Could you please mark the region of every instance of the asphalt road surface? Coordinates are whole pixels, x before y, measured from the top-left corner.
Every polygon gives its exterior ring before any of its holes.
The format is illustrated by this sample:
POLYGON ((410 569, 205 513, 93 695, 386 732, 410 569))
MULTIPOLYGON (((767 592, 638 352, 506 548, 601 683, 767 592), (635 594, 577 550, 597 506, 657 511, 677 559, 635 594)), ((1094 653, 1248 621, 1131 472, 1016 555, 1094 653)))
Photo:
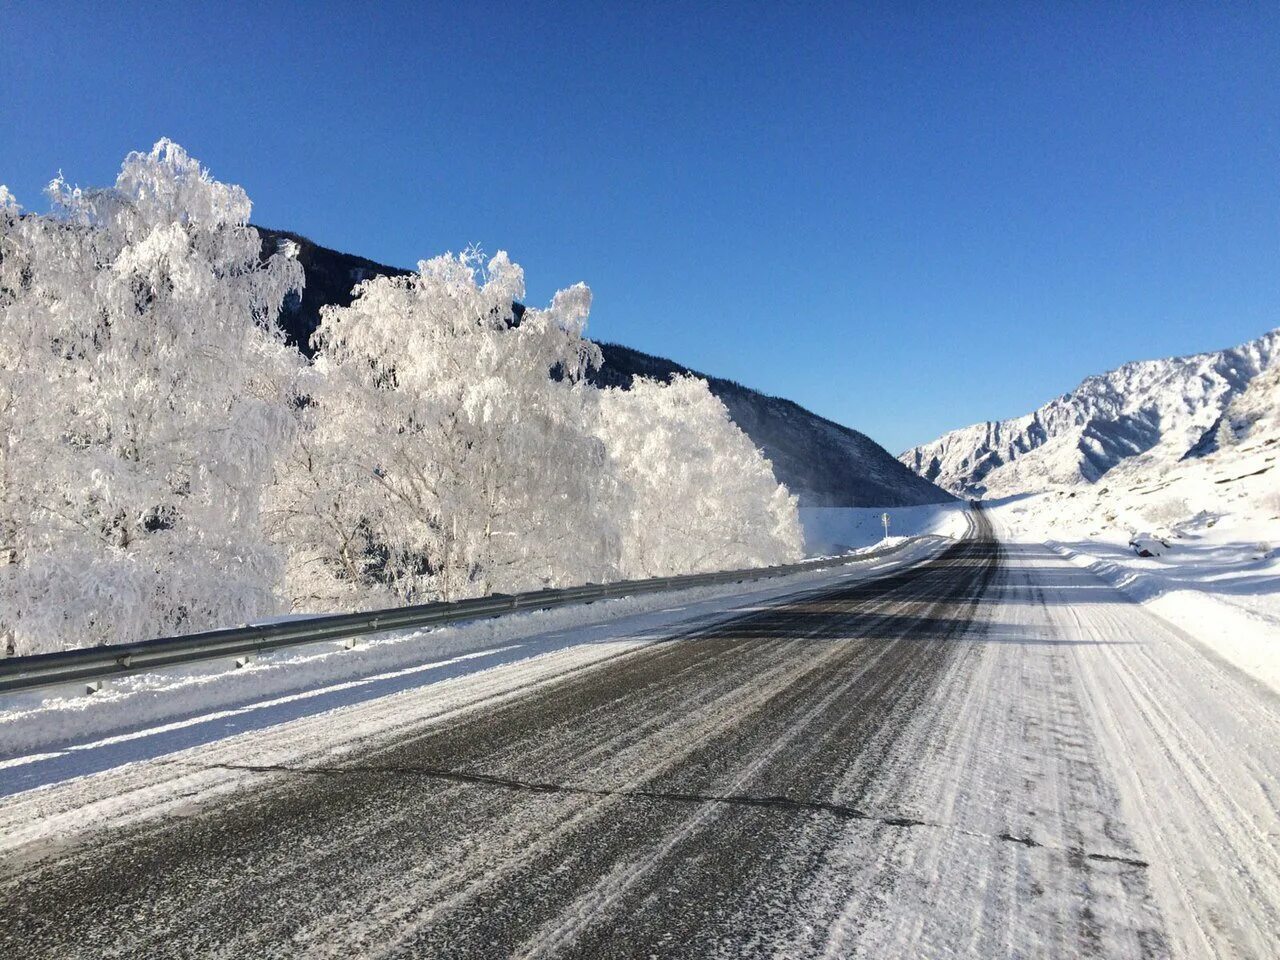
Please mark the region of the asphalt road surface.
POLYGON ((668 639, 510 667, 449 686, 424 688, 12 799, 0 828, 58 816, 62 835, 9 849, 0 868, 0 957, 1042 957, 1276 956, 1280 937, 1280 829, 1277 825, 1280 716, 1275 700, 1094 578, 1037 547, 1001 547, 979 513, 974 535, 928 561, 881 578, 798 595, 668 639))

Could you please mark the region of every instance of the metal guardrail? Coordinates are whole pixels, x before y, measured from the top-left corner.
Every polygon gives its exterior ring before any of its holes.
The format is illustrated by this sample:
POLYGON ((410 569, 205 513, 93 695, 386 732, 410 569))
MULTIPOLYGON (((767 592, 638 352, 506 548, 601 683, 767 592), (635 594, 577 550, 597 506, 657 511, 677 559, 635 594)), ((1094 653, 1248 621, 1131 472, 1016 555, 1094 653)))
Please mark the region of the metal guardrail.
POLYGON ((909 540, 864 554, 797 562, 785 565, 542 590, 510 595, 499 594, 453 602, 439 602, 350 614, 320 616, 278 623, 246 626, 130 643, 0 659, 0 693, 10 693, 59 684, 88 683, 90 692, 105 680, 172 666, 237 657, 241 666, 256 654, 291 646, 330 641, 346 641, 365 635, 494 617, 517 611, 531 611, 661 591, 772 578, 875 559, 900 550, 909 540))

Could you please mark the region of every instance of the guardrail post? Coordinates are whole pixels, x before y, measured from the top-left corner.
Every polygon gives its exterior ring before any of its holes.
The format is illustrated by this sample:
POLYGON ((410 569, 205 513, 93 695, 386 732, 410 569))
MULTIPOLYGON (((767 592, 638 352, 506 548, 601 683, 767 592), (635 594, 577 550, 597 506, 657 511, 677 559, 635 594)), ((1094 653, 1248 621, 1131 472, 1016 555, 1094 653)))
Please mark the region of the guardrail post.
POLYGON ((102 690, 105 681, 101 679, 96 679, 86 683, 85 688, 85 695, 92 695, 102 690))

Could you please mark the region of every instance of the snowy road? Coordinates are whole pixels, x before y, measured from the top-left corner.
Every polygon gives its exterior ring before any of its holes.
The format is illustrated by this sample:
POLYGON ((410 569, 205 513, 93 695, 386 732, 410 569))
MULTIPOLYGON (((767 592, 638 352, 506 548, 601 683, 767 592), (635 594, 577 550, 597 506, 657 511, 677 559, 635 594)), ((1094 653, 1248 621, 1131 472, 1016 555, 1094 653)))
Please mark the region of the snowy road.
POLYGON ((983 520, 976 537, 929 561, 882 578, 744 610, 738 618, 660 642, 582 645, 0 801, 0 957, 503 957, 1040 957, 1274 957, 1280 929, 1280 703, 1109 587, 1041 547, 997 545, 983 520))

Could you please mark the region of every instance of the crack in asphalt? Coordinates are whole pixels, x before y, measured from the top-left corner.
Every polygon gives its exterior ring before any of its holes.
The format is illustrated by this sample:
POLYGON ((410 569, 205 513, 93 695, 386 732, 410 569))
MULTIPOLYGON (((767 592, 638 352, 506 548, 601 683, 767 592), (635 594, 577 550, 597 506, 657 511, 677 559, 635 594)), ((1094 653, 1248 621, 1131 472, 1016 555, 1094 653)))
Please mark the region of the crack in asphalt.
POLYGON ((596 788, 559 783, 520 780, 475 772, 456 771, 445 768, 411 766, 296 767, 285 765, 247 765, 220 763, 198 768, 269 774, 274 773, 321 776, 339 776, 351 774, 365 774, 421 777, 530 793, 608 797, 696 804, 716 803, 730 805, 828 813, 842 819, 873 822, 896 828, 928 827, 953 830, 970 836, 1014 843, 1029 848, 1049 850, 1079 856, 1085 859, 1147 869, 1151 864, 1141 859, 1044 844, 1028 837, 1005 832, 994 835, 912 817, 876 814, 833 802, 802 800, 784 796, 759 796, 744 794, 712 794, 656 790, 596 788))
POLYGON ((654 790, 597 788, 568 784, 530 781, 431 767, 381 767, 361 766, 339 767, 294 767, 283 765, 243 765, 222 763, 199 768, 262 773, 280 773, 325 776, 353 774, 371 774, 415 776, 524 792, 650 800, 695 804, 718 803, 743 806, 768 807, 813 812, 825 812, 843 819, 871 821, 895 827, 938 826, 943 825, 909 817, 876 815, 837 803, 800 800, 784 796, 759 796, 740 794, 710 794, 654 790))

